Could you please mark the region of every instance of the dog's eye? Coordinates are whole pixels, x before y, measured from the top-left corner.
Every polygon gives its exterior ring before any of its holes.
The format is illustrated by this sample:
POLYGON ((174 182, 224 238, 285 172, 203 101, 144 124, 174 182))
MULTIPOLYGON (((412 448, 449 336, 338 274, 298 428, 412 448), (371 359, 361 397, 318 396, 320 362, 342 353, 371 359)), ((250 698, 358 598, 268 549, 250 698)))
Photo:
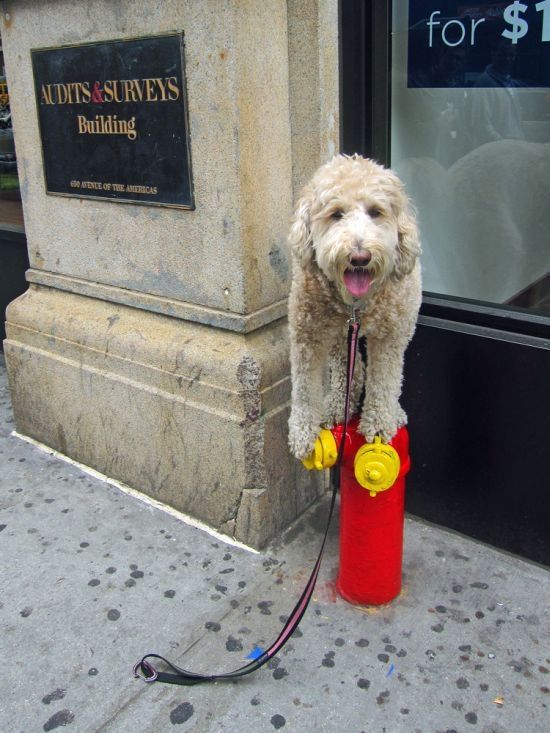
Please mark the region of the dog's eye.
POLYGON ((337 220, 342 219, 344 215, 343 211, 339 209, 335 209, 331 214, 331 218, 337 220))
POLYGON ((370 207, 368 210, 368 215, 372 218, 374 219, 379 217, 382 215, 382 211, 377 207, 370 207))

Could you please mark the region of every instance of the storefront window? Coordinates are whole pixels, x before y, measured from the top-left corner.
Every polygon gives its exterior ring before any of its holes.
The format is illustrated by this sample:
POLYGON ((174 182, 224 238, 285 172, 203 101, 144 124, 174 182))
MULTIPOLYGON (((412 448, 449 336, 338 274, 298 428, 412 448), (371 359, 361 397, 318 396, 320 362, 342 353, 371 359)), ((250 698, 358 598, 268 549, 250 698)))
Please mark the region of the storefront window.
POLYGON ((23 218, 12 126, 8 86, 6 80, 0 38, 0 230, 19 232, 23 232, 23 218))
POLYGON ((391 163, 406 183, 417 207, 423 240, 424 290, 435 293, 527 308, 550 314, 550 0, 541 2, 477 3, 473 5, 445 0, 393 0, 391 163))

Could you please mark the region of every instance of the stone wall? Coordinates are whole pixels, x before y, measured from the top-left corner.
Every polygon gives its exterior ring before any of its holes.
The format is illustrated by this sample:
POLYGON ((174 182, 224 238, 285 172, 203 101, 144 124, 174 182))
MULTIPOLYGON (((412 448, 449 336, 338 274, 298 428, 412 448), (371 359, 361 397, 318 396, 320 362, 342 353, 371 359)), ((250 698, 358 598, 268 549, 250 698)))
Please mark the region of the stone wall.
POLYGON ((285 441, 290 389, 286 324, 286 300, 291 274, 285 243, 293 197, 312 171, 338 148, 337 1, 243 1, 168 0, 152 5, 130 0, 89 2, 20 0, 4 3, 2 38, 9 85, 30 263, 28 292, 8 308, 5 349, 17 430, 252 545, 260 547, 302 512, 323 490, 319 478, 307 474, 289 454, 285 441), (46 193, 30 49, 150 35, 183 29, 195 211, 50 195, 46 193))

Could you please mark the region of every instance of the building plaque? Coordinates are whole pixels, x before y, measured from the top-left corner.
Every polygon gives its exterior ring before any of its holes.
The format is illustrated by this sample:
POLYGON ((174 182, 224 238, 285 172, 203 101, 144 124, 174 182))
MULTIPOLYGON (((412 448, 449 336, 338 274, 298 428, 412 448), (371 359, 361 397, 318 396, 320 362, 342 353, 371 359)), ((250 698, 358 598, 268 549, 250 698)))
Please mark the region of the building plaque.
POLYGON ((43 156, 47 193, 107 200, 194 209, 193 199, 184 66, 183 32, 162 35, 34 50, 31 52, 43 156))

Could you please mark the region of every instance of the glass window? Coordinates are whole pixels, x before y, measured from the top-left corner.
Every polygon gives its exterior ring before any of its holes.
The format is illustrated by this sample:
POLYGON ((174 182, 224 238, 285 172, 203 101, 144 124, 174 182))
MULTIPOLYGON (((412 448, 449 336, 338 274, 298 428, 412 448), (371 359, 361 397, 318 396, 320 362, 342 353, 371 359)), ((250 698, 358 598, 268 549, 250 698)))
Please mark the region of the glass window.
POLYGON ((393 0, 391 154, 391 163, 404 180, 416 204, 423 240, 424 290, 436 293, 550 312, 550 0, 534 3, 481 2, 472 5, 448 0, 393 0))
POLYGON ((0 230, 23 232, 23 218, 12 126, 8 87, 6 81, 3 56, 0 37, 0 230))

